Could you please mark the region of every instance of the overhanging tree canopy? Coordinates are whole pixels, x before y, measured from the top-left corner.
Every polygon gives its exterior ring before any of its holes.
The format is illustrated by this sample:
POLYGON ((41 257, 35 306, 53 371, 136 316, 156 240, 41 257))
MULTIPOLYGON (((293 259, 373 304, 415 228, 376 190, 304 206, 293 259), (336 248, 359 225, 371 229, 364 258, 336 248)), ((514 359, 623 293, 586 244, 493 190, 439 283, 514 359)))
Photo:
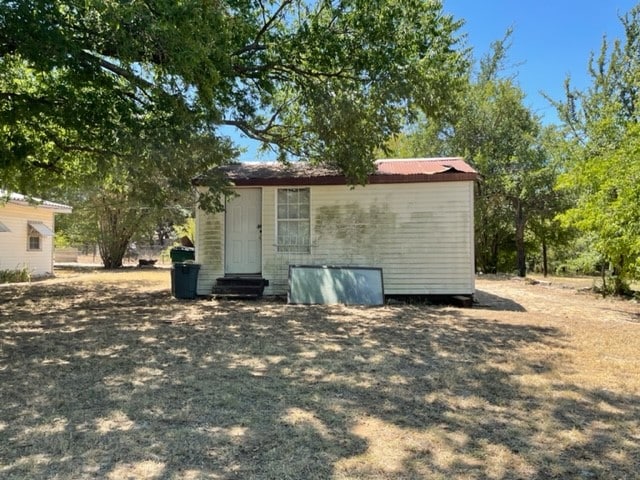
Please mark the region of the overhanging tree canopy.
POLYGON ((464 71, 466 55, 457 45, 456 32, 460 24, 443 13, 440 2, 417 0, 181 0, 81 0, 9 0, 0 4, 0 183, 6 188, 30 192, 63 182, 80 184, 113 172, 135 182, 147 201, 166 202, 170 189, 185 189, 190 178, 209 167, 230 160, 236 153, 220 127, 233 127, 278 152, 281 158, 295 156, 336 165, 356 182, 372 169, 373 152, 417 110, 437 114, 448 102, 464 71))

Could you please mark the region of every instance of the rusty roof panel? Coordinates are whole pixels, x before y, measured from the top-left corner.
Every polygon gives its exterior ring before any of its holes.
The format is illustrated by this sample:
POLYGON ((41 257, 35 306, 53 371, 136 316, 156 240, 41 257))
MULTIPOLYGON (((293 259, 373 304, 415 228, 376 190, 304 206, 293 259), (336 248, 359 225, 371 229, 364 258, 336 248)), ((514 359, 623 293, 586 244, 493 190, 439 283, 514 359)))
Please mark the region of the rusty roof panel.
POLYGON ((382 159, 375 162, 378 174, 409 175, 425 175, 445 173, 477 173, 474 169, 467 164, 462 158, 455 157, 449 158, 399 159, 382 159))
MULTIPOLYGON (((242 163, 223 166, 219 169, 237 186, 319 185, 345 185, 347 181, 340 171, 334 168, 323 166, 313 166, 306 162, 293 162, 288 164, 264 163, 242 163)), ((450 181, 472 181, 476 179, 478 173, 461 158, 446 158, 400 159, 383 159, 375 162, 377 171, 368 177, 368 183, 376 184, 437 182, 450 181)))

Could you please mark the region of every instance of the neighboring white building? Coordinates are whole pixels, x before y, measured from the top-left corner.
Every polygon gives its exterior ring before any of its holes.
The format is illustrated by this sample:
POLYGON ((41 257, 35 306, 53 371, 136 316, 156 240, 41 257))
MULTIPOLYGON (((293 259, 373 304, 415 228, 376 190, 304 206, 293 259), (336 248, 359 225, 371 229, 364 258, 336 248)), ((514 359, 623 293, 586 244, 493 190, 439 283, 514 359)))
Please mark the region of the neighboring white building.
POLYGON ((55 227, 55 213, 71 213, 72 207, 62 204, 24 196, 16 193, 10 193, 0 190, 0 270, 12 270, 28 268, 32 276, 41 276, 53 273, 53 239, 55 227))
POLYGON ((343 176, 330 169, 312 167, 301 162, 286 166, 275 164, 237 164, 222 169, 234 185, 237 196, 228 200, 225 212, 210 214, 200 210, 196 213, 196 263, 201 264, 198 281, 198 295, 210 294, 218 279, 225 277, 261 277, 268 281, 265 295, 284 295, 287 291, 289 265, 324 265, 378 267, 383 269, 384 295, 474 295, 474 182, 478 174, 460 158, 381 160, 376 162, 377 172, 370 176, 366 186, 350 187, 343 176))

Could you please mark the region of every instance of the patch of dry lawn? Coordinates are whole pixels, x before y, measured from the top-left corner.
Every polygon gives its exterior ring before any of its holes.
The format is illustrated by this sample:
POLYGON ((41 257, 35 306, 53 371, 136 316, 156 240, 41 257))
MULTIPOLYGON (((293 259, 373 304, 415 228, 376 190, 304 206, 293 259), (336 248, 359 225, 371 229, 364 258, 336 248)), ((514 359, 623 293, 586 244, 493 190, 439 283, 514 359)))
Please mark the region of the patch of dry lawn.
POLYGON ((284 479, 553 478, 635 478, 640 470, 640 309, 633 303, 600 298, 570 289, 505 280, 479 280, 477 309, 416 305, 369 308, 289 306, 272 301, 179 301, 169 296, 169 271, 79 272, 32 285, 0 286, 0 478, 284 479))

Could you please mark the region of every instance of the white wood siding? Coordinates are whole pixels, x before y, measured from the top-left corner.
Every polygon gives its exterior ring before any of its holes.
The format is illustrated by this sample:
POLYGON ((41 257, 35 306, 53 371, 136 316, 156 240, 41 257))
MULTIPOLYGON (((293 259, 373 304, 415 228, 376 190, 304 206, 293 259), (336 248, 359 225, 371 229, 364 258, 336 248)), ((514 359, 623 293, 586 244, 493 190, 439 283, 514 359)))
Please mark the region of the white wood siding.
MULTIPOLYGON (((351 189, 347 186, 311 186, 311 250, 309 254, 276 252, 276 188, 305 188, 301 186, 262 187, 262 276, 271 282, 265 290, 265 295, 285 295, 287 290, 288 268, 290 264, 297 264, 370 266, 383 268, 385 294, 430 295, 474 294, 473 181, 459 182, 444 182, 371 185, 351 189)), ((210 214, 198 210, 196 218, 196 262, 202 264, 198 284, 198 294, 209 294, 217 277, 224 275, 224 213, 210 214)))
POLYGON ((385 294, 472 294, 474 290, 473 223, 473 182, 424 183, 373 185, 351 189, 346 186, 311 186, 311 254, 278 253, 276 247, 276 187, 263 187, 263 277, 271 282, 264 294, 285 294, 287 289, 288 266, 292 264, 347 265, 383 267, 385 294))
POLYGON ((208 213, 198 209, 196 213, 195 258, 196 263, 201 265, 198 278, 197 293, 201 295, 205 295, 210 294, 215 282, 218 277, 224 276, 224 240, 225 236, 224 227, 224 212, 220 213, 208 213))
POLYGON ((41 222, 54 231, 54 212, 50 209, 33 206, 24 206, 11 203, 0 205, 0 221, 9 228, 11 232, 0 232, 0 270, 11 270, 28 268, 32 276, 40 276, 53 273, 53 237, 47 236, 41 236, 41 249, 37 251, 28 251, 28 221, 34 221, 41 222))

